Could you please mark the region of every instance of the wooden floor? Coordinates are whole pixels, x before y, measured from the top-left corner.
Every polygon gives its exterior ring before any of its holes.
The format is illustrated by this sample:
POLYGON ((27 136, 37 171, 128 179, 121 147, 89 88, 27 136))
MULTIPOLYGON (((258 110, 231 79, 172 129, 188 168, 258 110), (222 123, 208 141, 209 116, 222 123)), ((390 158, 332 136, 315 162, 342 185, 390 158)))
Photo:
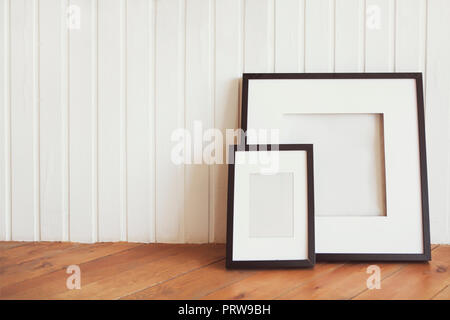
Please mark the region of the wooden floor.
POLYGON ((368 290, 366 284, 367 279, 370 275, 366 273, 367 264, 348 263, 344 264, 319 263, 312 269, 282 270, 263 270, 229 271, 224 268, 225 245, 178 245, 158 244, 102 243, 97 244, 0 242, 0 299, 450 299, 450 246, 433 246, 431 263, 386 263, 378 264, 381 269, 381 289, 368 290), (65 272, 68 265, 78 265, 81 270, 81 290, 67 290, 66 281, 70 275, 65 272))

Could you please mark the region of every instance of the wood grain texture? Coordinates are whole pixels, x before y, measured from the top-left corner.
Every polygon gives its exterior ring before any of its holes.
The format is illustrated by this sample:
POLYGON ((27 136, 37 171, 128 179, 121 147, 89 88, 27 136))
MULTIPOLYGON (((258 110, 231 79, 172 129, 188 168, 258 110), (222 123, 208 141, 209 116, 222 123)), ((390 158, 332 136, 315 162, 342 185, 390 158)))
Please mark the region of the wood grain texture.
MULTIPOLYGON (((336 268, 324 276, 318 278, 296 288, 279 297, 281 299, 303 299, 307 300, 316 299, 350 299, 366 289, 366 280, 370 275, 366 273, 367 267, 371 264, 346 264, 337 268, 336 268)), ((380 267, 382 276, 386 277, 401 269, 403 265, 397 264, 376 264, 380 267)))
MULTIPOLYGON (((121 272, 113 272, 110 276, 101 274, 101 279, 89 283, 88 281, 83 287, 83 291, 74 290, 70 291, 66 290, 62 293, 49 298, 66 299, 82 298, 87 295, 91 299, 116 299, 149 287, 182 274, 223 259, 224 250, 221 246, 218 251, 215 245, 207 245, 203 247, 192 245, 185 245, 167 249, 171 252, 158 259, 154 254, 148 255, 145 259, 138 261, 134 261, 132 266, 121 272)), ((108 270, 116 268, 114 261, 108 261, 100 271, 108 270)), ((98 272, 97 266, 92 267, 98 272)), ((129 258, 125 261, 129 264, 129 258)), ((84 270, 83 265, 79 266, 84 270)), ((139 255, 140 260, 143 255, 139 255)))
POLYGON ((2 246, 2 250, 0 253, 0 259, 2 259, 2 266, 18 264, 44 256, 52 255, 52 252, 59 252, 62 250, 75 246, 75 244, 66 242, 38 242, 28 243, 24 246, 22 242, 11 242, 11 246, 2 246))
POLYGON ((340 265, 326 264, 317 264, 314 268, 310 269, 286 270, 260 271, 249 277, 229 286, 206 295, 203 299, 273 299, 296 287, 317 277, 319 277, 339 266, 340 265))
POLYGON ((107 243, 87 244, 42 242, 36 243, 14 242, 0 242, 0 299, 220 299, 449 299, 450 273, 450 245, 433 246, 433 260, 429 263, 389 263, 377 264, 381 269, 381 289, 367 289, 366 282, 371 274, 366 272, 370 263, 332 264, 321 263, 310 269, 250 270, 227 270, 224 265, 225 249, 224 245, 190 245, 107 243), (70 265, 79 265, 81 272, 81 290, 67 290, 66 285, 67 275, 66 268, 70 265))
POLYGON ((30 244, 27 242, 21 242, 13 241, 3 242, 4 241, 0 242, 0 247, 2 250, 2 252, 6 252, 6 249, 8 249, 16 247, 23 245, 30 244))
POLYGON ((368 290, 357 296, 356 299, 431 299, 450 283, 450 246, 441 246, 432 251, 432 261, 429 263, 420 263, 407 265, 398 272, 382 281, 380 290, 368 290))
MULTIPOLYGON (((161 245, 150 247, 134 245, 126 247, 122 246, 122 250, 117 254, 111 254, 115 252, 109 252, 92 260, 84 260, 88 262, 77 263, 80 267, 82 271, 82 276, 83 286, 101 279, 106 278, 137 266, 144 262, 154 261, 168 255, 173 254, 174 250, 169 251, 167 246, 161 245)), ((22 288, 12 286, 3 290, 12 294, 18 294, 15 290, 19 290, 21 294, 25 294, 32 297, 39 284, 44 284, 46 288, 43 298, 48 298, 54 295, 58 295, 67 291, 64 284, 60 280, 65 277, 66 271, 64 267, 53 272, 31 279, 29 283, 34 284, 31 286, 22 286, 22 288)))
MULTIPOLYGON (((35 289, 39 293, 35 295, 35 299, 39 299, 40 295, 47 290, 42 287, 46 282, 39 282, 37 277, 45 275, 47 276, 52 274, 56 271, 61 270, 65 273, 67 266, 75 264, 78 265, 88 261, 93 260, 138 246, 140 244, 112 243, 98 243, 93 245, 83 244, 76 244, 68 248, 61 253, 47 256, 46 253, 47 249, 41 251, 41 255, 31 260, 26 261, 23 263, 2 267, 1 278, 0 297, 19 297, 29 286, 35 289), (29 285, 25 285, 24 280, 32 279, 29 285)), ((61 279, 58 280, 61 286, 65 287, 65 279, 61 284, 61 279)))
POLYGON ((433 300, 450 300, 450 285, 447 286, 433 297, 433 300))
POLYGON ((146 289, 124 297, 122 298, 127 300, 136 299, 185 299, 186 296, 192 299, 197 299, 215 291, 241 281, 245 278, 254 273, 253 271, 245 271, 239 270, 227 271, 225 268, 225 260, 220 261, 169 280, 159 285, 152 286, 146 289))

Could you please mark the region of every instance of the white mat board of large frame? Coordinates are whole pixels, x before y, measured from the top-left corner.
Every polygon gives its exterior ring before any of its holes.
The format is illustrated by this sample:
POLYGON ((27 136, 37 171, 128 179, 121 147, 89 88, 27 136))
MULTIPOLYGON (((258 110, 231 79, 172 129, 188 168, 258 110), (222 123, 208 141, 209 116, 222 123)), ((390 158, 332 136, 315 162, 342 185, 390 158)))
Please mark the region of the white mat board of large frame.
POLYGON ((276 143, 296 144, 301 143, 313 143, 315 148, 314 167, 316 203, 316 251, 318 260, 429 260, 430 252, 424 123, 422 85, 422 76, 418 73, 391 73, 385 74, 244 74, 242 114, 242 128, 247 131, 247 144, 276 143), (271 141, 271 135, 261 136, 253 133, 260 129, 279 129, 279 141, 271 141))

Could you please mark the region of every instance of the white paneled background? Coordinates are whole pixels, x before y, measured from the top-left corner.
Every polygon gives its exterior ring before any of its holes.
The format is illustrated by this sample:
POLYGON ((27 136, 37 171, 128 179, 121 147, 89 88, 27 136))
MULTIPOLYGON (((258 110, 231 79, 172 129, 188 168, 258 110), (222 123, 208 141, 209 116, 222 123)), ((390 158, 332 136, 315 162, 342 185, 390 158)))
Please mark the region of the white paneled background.
POLYGON ((170 160, 172 130, 182 127, 193 129, 193 120, 201 120, 204 128, 237 128, 240 104, 240 80, 242 72, 345 72, 420 71, 424 73, 426 96, 426 115, 432 242, 450 243, 450 157, 450 0, 63 0, 0 0, 0 240, 26 240, 178 242, 225 242, 227 170, 225 165, 174 165, 170 160), (77 26, 77 7, 80 19, 77 26))

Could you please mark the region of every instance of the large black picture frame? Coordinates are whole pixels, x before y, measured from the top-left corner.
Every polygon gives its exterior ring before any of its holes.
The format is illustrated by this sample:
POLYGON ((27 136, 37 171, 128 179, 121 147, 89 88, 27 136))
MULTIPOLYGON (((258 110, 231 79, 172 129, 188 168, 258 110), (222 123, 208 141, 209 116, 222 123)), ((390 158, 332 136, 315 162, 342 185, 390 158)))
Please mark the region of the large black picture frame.
MULTIPOLYGON (((245 133, 247 131, 248 111, 248 90, 249 80, 258 79, 414 79, 416 84, 417 111, 418 119, 418 130, 419 134, 418 139, 420 162, 420 171, 421 193, 423 246, 423 253, 416 254, 416 253, 395 254, 387 253, 332 253, 317 253, 316 256, 317 261, 392 261, 427 261, 431 260, 430 228, 429 219, 429 205, 428 194, 427 171, 425 128, 424 105, 422 78, 422 73, 245 73, 243 75, 242 96, 241 127, 245 133)), ((245 136, 241 142, 247 144, 247 139, 245 136)))
POLYGON ((288 268, 301 267, 306 268, 314 266, 316 260, 315 255, 314 198, 314 179, 313 156, 313 144, 281 144, 276 146, 268 145, 233 145, 229 147, 229 152, 230 160, 228 166, 228 187, 227 210, 227 218, 226 267, 232 269, 263 268, 288 268), (234 213, 235 167, 234 161, 236 151, 256 151, 254 150, 272 151, 270 150, 289 151, 306 151, 307 155, 307 193, 308 243, 308 259, 304 260, 275 260, 253 261, 233 261, 233 229, 234 213))

